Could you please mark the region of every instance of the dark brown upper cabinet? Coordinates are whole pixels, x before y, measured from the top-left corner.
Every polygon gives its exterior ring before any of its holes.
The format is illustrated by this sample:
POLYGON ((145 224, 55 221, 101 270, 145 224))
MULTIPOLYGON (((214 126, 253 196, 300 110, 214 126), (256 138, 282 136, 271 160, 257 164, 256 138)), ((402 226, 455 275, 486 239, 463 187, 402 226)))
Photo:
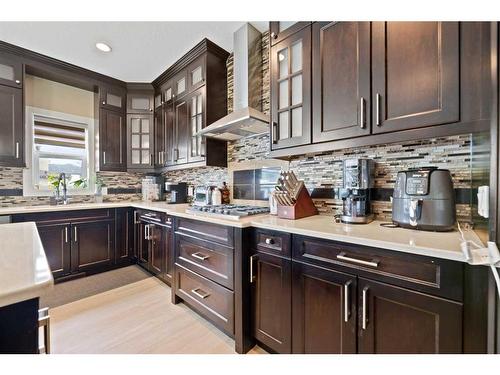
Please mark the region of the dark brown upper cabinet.
POLYGON ((127 114, 127 142, 128 146, 127 159, 127 165, 129 169, 153 169, 155 158, 154 150, 155 130, 153 120, 153 115, 149 114, 127 114))
POLYGON ((314 354, 333 354, 356 353, 356 320, 357 316, 356 303, 356 288, 357 280, 356 276, 331 270, 294 262, 292 273, 292 286, 293 290, 292 299, 292 313, 293 353, 314 354))
POLYGON ((155 107, 154 100, 152 93, 146 93, 128 92, 127 95, 127 113, 131 113, 150 114, 152 113, 155 107))
POLYGON ((165 111, 162 105, 162 108, 158 109, 154 112, 154 147, 155 163, 155 167, 162 167, 166 165, 166 158, 167 160, 166 152, 165 121, 164 122, 165 111))
POLYGON ((313 62, 312 76, 313 98, 313 142, 324 142, 370 134, 371 123, 370 58, 370 22, 318 22, 313 24, 312 40, 313 62))
POLYGON ((175 109, 175 104, 171 101, 166 103, 165 102, 163 114, 165 143, 165 166, 171 166, 175 164, 175 154, 176 156, 175 147, 175 128, 176 124, 175 109))
POLYGON ((359 278, 358 297, 359 315, 358 330, 359 334, 358 349, 359 353, 376 354, 453 354, 462 353, 462 319, 463 307, 461 303, 448 300, 365 279, 359 278))
POLYGON ((189 85, 188 89, 190 92, 197 89, 205 84, 206 74, 206 55, 203 55, 197 59, 192 63, 188 66, 187 70, 188 84, 189 85))
POLYGON ((308 26, 271 47, 270 56, 271 82, 271 150, 309 144, 311 143, 311 26, 308 26))
POLYGON ((23 93, 22 89, 0 85, 0 165, 5 166, 20 167, 24 166, 24 148, 23 97, 23 93))
POLYGON ((205 137, 197 136, 196 133, 204 128, 206 120, 205 101, 205 88, 202 87, 189 95, 188 100, 188 115, 189 123, 188 162, 195 162, 203 160, 205 156, 205 137))
POLYGON ((299 31, 303 28, 308 26, 312 23, 301 21, 302 22, 286 21, 271 21, 270 24, 270 35, 271 45, 276 44, 287 38, 293 34, 299 31))
POLYGON ((126 90, 118 87, 104 86, 100 86, 100 107, 103 108, 120 112, 125 112, 126 108, 126 90))
POLYGON ((100 170, 105 171, 126 171, 127 167, 127 159, 126 136, 127 138, 125 115, 121 112, 101 108, 100 111, 99 138, 99 150, 100 170))
POLYGON ((23 65, 21 59, 12 55, 4 54, 0 54, 0 85, 4 85, 19 88, 23 88, 23 65))
POLYGON ((374 22, 372 26, 372 45, 373 109, 372 113, 374 120, 373 133, 390 132, 456 122, 460 121, 460 65, 459 22, 374 22))
POLYGON ((188 162, 188 144, 190 140, 190 133, 189 128, 190 124, 189 113, 189 103, 186 98, 174 101, 174 116, 175 118, 173 148, 173 158, 175 164, 184 164, 188 162))

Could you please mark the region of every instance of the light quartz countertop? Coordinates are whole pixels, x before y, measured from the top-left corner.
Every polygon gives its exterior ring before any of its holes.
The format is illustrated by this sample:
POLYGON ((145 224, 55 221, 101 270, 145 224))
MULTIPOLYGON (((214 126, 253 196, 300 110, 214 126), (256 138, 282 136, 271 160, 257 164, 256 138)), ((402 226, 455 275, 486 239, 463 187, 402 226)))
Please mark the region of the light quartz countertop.
MULTIPOLYGON (((389 228, 380 226, 381 221, 374 221, 369 224, 350 225, 335 223, 331 216, 318 215, 297 220, 289 220, 270 215, 257 215, 238 220, 211 217, 201 214, 186 213, 187 204, 168 204, 164 202, 122 202, 118 203, 107 203, 71 204, 63 206, 32 206, 0 208, 0 215, 40 212, 87 209, 130 207, 139 208, 163 212, 173 216, 195 219, 212 223, 242 228, 253 227, 279 231, 348 243, 368 246, 421 255, 464 262, 465 259, 460 249, 460 235, 458 231, 444 232, 435 232, 423 231, 400 228, 389 228)), ((466 239, 482 244, 478 236, 472 231, 465 232, 466 239)))
POLYGON ((53 286, 53 278, 35 223, 31 222, 7 224, 0 225, 0 307, 9 305, 26 300, 38 297, 45 291, 53 286))

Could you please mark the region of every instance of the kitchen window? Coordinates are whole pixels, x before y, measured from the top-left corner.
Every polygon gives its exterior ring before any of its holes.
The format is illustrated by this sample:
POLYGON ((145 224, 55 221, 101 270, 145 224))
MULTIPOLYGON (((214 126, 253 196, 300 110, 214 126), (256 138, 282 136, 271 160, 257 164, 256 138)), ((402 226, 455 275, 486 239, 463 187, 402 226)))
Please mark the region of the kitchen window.
POLYGON ((27 153, 30 163, 24 177, 24 195, 52 195, 54 191, 50 186, 50 176, 58 177, 62 172, 66 174, 68 194, 80 195, 93 193, 94 184, 91 178, 94 174, 93 153, 93 123, 91 119, 81 118, 77 116, 31 108, 28 112, 27 134, 29 134, 27 145, 27 153), (78 187, 74 186, 74 181, 85 179, 85 184, 78 187))

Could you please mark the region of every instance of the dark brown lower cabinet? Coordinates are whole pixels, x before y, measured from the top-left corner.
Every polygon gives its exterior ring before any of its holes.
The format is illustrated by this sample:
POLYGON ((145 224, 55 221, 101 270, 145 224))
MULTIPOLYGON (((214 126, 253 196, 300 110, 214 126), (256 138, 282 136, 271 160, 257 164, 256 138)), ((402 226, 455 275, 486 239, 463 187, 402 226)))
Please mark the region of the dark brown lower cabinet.
POLYGON ((292 303, 291 282, 292 263, 290 259, 283 258, 260 252, 251 257, 253 278, 252 295, 253 321, 252 327, 254 336, 257 340, 269 348, 279 353, 291 353, 292 345, 291 318, 292 318, 291 303, 292 303))
POLYGON ((71 225, 71 237, 72 241, 71 248, 71 261, 73 270, 79 272, 90 270, 96 267, 101 267, 113 265, 115 259, 114 248, 114 220, 102 221, 85 222, 71 225))
POLYGON ((69 223, 58 223, 54 224, 39 224, 37 227, 40 238, 44 247, 48 262, 54 278, 57 278, 69 274, 71 271, 70 253, 71 249, 70 236, 70 229, 71 227, 69 223))
POLYGON ((347 353, 356 353, 356 276, 305 264, 293 262, 292 273, 293 305, 292 312, 292 331, 293 353, 319 354, 326 353, 332 354, 347 353))
POLYGON ((373 281, 360 278, 358 282, 358 315, 359 321, 358 330, 359 334, 358 349, 360 353, 386 354, 455 353, 462 353, 462 304, 441 298, 373 281))

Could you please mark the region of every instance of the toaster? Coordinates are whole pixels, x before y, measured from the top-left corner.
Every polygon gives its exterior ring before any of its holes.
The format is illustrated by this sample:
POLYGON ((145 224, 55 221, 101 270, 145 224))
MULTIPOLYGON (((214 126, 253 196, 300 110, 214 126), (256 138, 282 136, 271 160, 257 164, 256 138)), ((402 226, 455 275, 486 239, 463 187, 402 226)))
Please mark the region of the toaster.
POLYGON ((453 229, 456 221, 455 194, 452 179, 449 170, 439 169, 435 167, 426 167, 398 172, 395 185, 392 203, 392 221, 402 227, 432 231, 448 231, 453 229))

